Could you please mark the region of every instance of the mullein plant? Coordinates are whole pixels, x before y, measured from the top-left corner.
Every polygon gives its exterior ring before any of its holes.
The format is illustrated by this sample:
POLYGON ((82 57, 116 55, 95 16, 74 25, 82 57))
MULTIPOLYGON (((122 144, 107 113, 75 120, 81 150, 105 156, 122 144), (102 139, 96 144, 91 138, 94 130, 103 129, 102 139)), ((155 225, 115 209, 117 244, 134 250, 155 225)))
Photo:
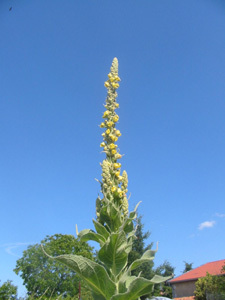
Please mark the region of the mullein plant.
POLYGON ((166 278, 156 275, 150 280, 141 277, 141 273, 137 278, 130 273, 141 265, 154 259, 154 256, 157 250, 147 250, 140 259, 138 259, 128 266, 128 255, 132 248, 132 244, 135 237, 135 230, 133 222, 136 217, 136 212, 137 206, 133 211, 129 213, 128 208, 128 196, 127 198, 128 177, 126 171, 121 172, 121 163, 119 162, 122 156, 116 143, 121 135, 120 131, 116 127, 119 117, 115 110, 120 106, 116 100, 120 79, 118 75, 118 60, 114 57, 108 79, 105 83, 107 90, 107 96, 103 116, 103 120, 99 127, 105 131, 102 133, 103 141, 100 145, 102 147, 106 157, 101 164, 102 172, 102 180, 100 182, 102 196, 97 198, 96 203, 96 219, 93 220, 95 231, 88 229, 83 230, 77 234, 81 241, 94 241, 98 243, 100 247, 98 254, 98 263, 81 256, 75 255, 62 255, 55 257, 49 257, 63 263, 75 271, 84 280, 91 291, 95 300, 137 300, 142 296, 152 292, 154 285, 165 281, 171 277, 166 278))

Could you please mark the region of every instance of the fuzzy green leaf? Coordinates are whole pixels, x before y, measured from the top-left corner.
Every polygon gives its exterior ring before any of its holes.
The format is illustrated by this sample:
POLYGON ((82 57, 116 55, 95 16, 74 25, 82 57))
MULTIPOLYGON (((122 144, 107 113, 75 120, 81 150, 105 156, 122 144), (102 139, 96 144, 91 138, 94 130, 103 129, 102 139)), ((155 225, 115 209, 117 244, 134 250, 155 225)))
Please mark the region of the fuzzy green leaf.
POLYGON ((109 277, 104 267, 88 259, 81 256, 73 255, 62 255, 54 257, 49 256, 43 249, 44 253, 49 257, 63 263, 79 274, 83 280, 84 280, 94 293, 95 295, 99 295, 99 299, 110 299, 116 292, 116 288, 115 284, 109 277))
POLYGON ((105 264, 107 268, 112 270, 112 272, 115 276, 119 274, 122 269, 123 269, 127 262, 128 255, 126 252, 127 241, 125 233, 123 231, 119 233, 112 233, 109 238, 105 244, 100 250, 98 254, 99 259, 105 264))
POLYGON ((81 240, 82 241, 91 241, 89 240, 95 241, 101 244, 101 245, 105 243, 106 240, 105 240, 104 236, 101 235, 89 229, 85 229, 81 231, 78 236, 81 240))
POLYGON ((144 295, 149 294, 152 290, 154 284, 162 283, 171 278, 171 276, 167 277, 164 277, 156 275, 150 280, 144 279, 146 278, 132 276, 128 276, 124 274, 122 278, 121 282, 119 282, 120 291, 125 290, 125 286, 127 290, 126 292, 115 295, 110 299, 113 300, 135 300, 144 295))
POLYGON ((136 277, 136 279, 132 280, 127 291, 127 292, 119 294, 112 296, 111 300, 136 300, 140 297, 149 293, 152 291, 153 285, 154 283, 150 280, 145 279, 141 277, 136 277))
POLYGON ((100 223, 94 220, 93 221, 94 225, 97 232, 99 234, 105 238, 106 239, 108 238, 110 234, 106 228, 100 223))
POLYGON ((144 263, 149 262, 154 259, 155 255, 155 253, 156 251, 151 250, 147 250, 142 256, 141 258, 136 260, 130 265, 129 270, 131 271, 137 268, 144 263))

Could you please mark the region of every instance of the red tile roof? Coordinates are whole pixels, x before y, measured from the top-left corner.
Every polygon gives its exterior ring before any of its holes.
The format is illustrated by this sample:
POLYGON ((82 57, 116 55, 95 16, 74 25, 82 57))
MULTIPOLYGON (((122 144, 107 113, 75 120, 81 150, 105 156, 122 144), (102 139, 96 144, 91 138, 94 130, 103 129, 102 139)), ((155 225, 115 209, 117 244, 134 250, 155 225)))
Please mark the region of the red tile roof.
POLYGON ((169 281, 169 283, 172 283, 184 281, 196 280, 201 277, 205 277, 208 271, 211 275, 219 275, 224 274, 220 272, 222 268, 225 264, 225 259, 223 260, 221 260, 213 262, 207 263, 201 266, 183 274, 169 281))

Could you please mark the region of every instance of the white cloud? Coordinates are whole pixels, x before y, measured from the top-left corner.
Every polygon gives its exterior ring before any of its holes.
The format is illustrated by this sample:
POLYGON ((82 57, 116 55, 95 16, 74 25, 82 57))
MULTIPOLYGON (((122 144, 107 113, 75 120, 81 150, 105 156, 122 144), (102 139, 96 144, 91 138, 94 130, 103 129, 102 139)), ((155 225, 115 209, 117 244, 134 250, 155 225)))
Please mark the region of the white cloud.
POLYGON ((20 257, 20 256, 13 252, 15 251, 12 251, 22 246, 30 245, 33 243, 26 243, 18 242, 16 243, 12 243, 4 244, 0 245, 0 247, 4 248, 5 252, 8 253, 8 254, 13 256, 20 257))
POLYGON ((213 227, 216 223, 215 221, 206 221, 202 223, 201 223, 198 228, 199 230, 203 230, 205 228, 209 228, 213 227))
POLYGON ((225 214, 217 213, 215 215, 216 217, 225 218, 225 214))

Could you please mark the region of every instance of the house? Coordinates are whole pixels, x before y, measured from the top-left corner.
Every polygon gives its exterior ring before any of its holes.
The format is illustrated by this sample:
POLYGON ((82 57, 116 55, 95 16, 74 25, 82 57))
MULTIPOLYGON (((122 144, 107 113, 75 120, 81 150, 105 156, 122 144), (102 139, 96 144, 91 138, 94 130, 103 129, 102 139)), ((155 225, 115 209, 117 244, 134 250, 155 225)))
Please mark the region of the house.
MULTIPOLYGON (((207 276, 207 272, 211 274, 212 275, 222 275, 221 271, 225 264, 225 259, 213 262, 207 263, 201 266, 183 274, 169 281, 170 286, 171 285, 173 293, 173 298, 177 300, 194 300, 194 298, 195 284, 198 279, 199 278, 207 276)), ((225 271, 224 274, 225 276, 225 271)))

